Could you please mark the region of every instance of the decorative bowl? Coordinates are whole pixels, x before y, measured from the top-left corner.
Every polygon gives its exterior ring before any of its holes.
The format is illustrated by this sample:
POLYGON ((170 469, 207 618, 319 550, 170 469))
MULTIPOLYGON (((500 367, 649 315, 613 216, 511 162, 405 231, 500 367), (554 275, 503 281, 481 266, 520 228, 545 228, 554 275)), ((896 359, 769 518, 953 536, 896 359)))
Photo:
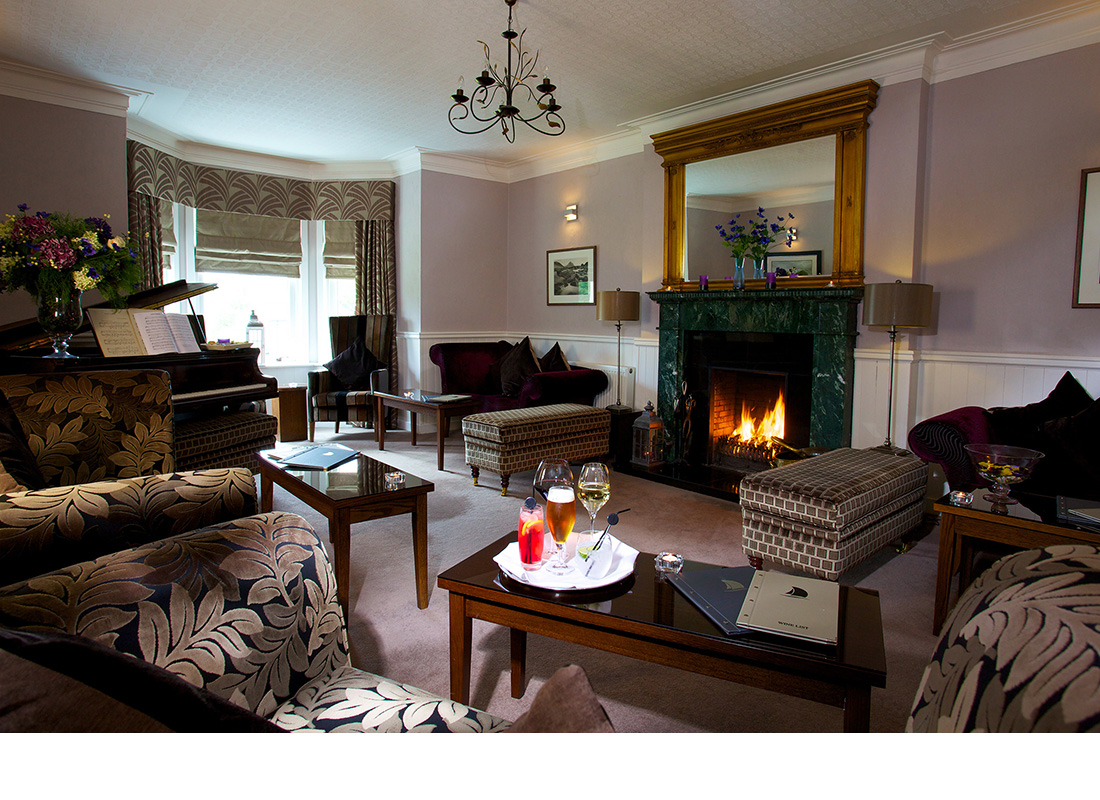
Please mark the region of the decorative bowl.
POLYGON ((1011 446, 987 444, 973 444, 964 446, 979 476, 990 483, 992 488, 992 492, 982 497, 995 505, 1006 505, 1019 502, 1009 496, 1009 485, 1026 480, 1031 474, 1038 461, 1044 457, 1043 453, 1035 450, 1011 446))

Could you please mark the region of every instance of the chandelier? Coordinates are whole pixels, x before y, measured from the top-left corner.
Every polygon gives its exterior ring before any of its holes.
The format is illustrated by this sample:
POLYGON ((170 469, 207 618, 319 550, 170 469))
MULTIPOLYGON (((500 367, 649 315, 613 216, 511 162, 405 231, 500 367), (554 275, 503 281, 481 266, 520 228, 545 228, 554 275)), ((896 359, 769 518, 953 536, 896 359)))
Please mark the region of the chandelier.
POLYGON ((538 52, 533 56, 524 48, 523 39, 525 31, 518 33, 513 29, 513 8, 518 0, 504 0, 508 8, 508 29, 500 34, 507 42, 507 61, 502 75, 490 59, 490 48, 484 41, 478 40, 485 50, 485 68, 476 79, 478 85, 469 96, 465 95, 461 76, 448 117, 453 128, 463 134, 479 134, 499 124, 508 142, 514 142, 517 122, 521 122, 541 134, 555 136, 562 134, 565 129, 564 122, 557 112, 561 109, 554 97, 555 85, 550 82, 546 74, 533 90, 527 81, 535 74, 538 52), (517 104, 522 102, 529 107, 524 113, 517 104), (503 92, 501 102, 497 105, 498 92, 503 92))

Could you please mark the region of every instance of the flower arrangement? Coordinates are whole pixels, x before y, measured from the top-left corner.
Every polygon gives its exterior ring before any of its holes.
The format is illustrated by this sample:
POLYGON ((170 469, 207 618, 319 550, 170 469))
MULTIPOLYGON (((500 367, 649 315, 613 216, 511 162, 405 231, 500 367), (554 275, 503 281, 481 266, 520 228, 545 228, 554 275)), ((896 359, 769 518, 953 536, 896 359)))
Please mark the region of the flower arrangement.
MULTIPOLYGON (((786 227, 784 219, 781 214, 774 223, 770 223, 765 215, 765 208, 759 207, 755 218, 744 223, 739 222, 741 214, 737 214, 727 223, 729 231, 722 225, 715 226, 725 246, 730 248, 734 257, 739 259, 747 256, 760 261, 766 257, 769 247, 781 234, 785 234, 785 245, 791 247, 792 239, 786 227)), ((788 213, 787 219, 793 220, 795 215, 788 213)))
POLYGON ((20 204, 18 217, 10 215, 0 225, 0 293, 23 289, 38 301, 40 296, 55 297, 67 302, 72 291, 98 290, 108 302, 117 307, 124 305, 124 296, 138 284, 142 276, 141 268, 125 237, 113 236, 109 223, 103 218, 78 219, 66 214, 43 212, 27 215, 27 204, 20 204))

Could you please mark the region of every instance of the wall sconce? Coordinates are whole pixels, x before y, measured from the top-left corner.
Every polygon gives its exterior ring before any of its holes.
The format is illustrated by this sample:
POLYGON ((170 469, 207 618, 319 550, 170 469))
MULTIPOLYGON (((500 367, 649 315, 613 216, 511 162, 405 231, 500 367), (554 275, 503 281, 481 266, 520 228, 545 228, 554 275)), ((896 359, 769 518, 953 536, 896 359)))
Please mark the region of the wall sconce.
POLYGON ((788 230, 789 238, 792 242, 797 241, 798 237, 798 233, 796 228, 789 228, 788 230))
POLYGON ((574 221, 578 219, 577 204, 570 204, 565 207, 564 218, 567 221, 574 221))

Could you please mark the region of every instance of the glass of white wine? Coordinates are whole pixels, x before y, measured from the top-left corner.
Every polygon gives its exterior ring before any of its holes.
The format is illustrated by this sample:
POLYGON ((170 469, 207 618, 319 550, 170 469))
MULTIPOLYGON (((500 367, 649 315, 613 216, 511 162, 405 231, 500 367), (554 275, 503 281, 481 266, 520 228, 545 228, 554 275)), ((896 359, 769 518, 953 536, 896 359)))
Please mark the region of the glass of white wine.
POLYGON ((597 534, 595 526, 595 519, 599 511, 608 500, 610 496, 610 490, 609 471, 605 464, 597 462, 590 462, 583 465, 578 478, 577 484, 578 494, 590 517, 590 528, 587 533, 589 540, 597 534))

